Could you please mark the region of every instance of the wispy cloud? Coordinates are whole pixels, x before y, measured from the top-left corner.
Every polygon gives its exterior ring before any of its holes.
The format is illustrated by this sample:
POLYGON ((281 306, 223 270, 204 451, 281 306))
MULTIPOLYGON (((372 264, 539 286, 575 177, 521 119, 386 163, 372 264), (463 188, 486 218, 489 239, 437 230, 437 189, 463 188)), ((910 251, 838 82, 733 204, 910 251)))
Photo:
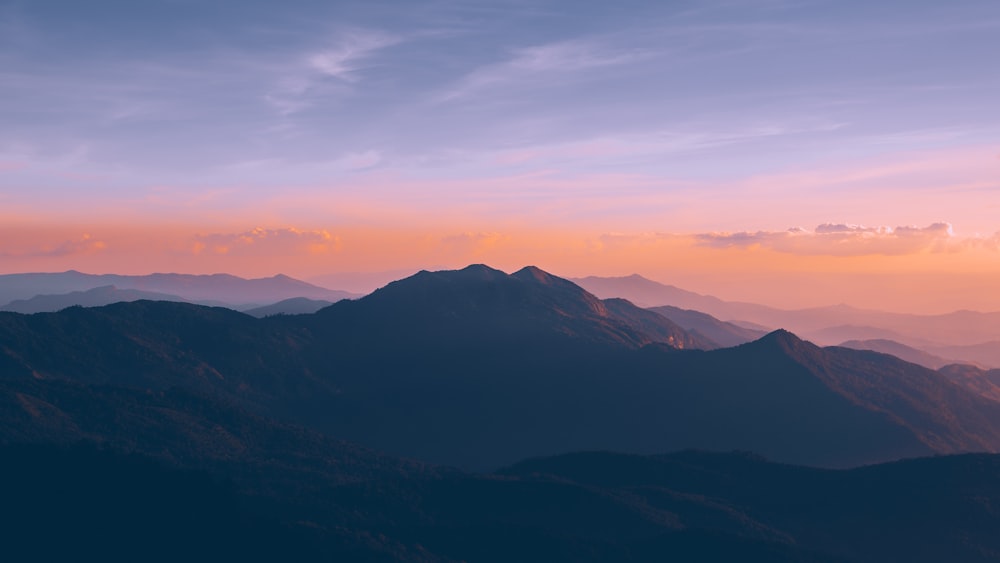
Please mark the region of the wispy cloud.
POLYGON ((441 241, 447 250, 462 257, 477 257, 490 250, 505 241, 509 240, 510 236, 497 232, 465 232, 444 237, 441 241))
POLYGON ((84 234, 79 238, 65 241, 56 245, 21 251, 0 251, 0 256, 15 258, 34 258, 57 257, 66 257, 87 254, 92 254, 103 250, 107 248, 107 244, 100 240, 95 239, 89 234, 84 234))
POLYGON ((610 47, 593 41, 577 40, 512 49, 508 60, 482 66, 464 76, 450 89, 440 96, 439 101, 449 101, 469 97, 493 87, 523 84, 533 85, 548 80, 564 80, 567 75, 600 68, 632 63, 648 56, 647 52, 637 49, 630 50, 610 47))
POLYGON ((274 256, 312 254, 321 254, 339 251, 342 245, 341 239, 325 230, 301 230, 293 227, 274 229, 268 229, 259 227, 242 233, 196 235, 191 250, 195 254, 206 252, 222 255, 241 255, 274 256))
POLYGON ((339 90, 344 91, 345 86, 359 82, 363 71, 375 64, 373 60, 378 51, 402 42, 404 37, 375 30, 353 29, 339 33, 327 45, 307 51, 286 67, 287 71, 277 79, 272 90, 265 95, 265 99, 282 115, 288 115, 311 107, 316 102, 311 98, 339 90))
POLYGON ((778 252, 803 255, 855 256, 868 255, 902 255, 928 251, 933 252, 942 252, 958 248, 964 242, 956 240, 951 223, 939 222, 924 227, 908 226, 891 227, 885 226, 868 226, 852 224, 820 224, 812 232, 796 226, 785 231, 767 231, 724 233, 705 233, 693 235, 699 245, 720 248, 744 248, 757 247, 770 249, 778 252))

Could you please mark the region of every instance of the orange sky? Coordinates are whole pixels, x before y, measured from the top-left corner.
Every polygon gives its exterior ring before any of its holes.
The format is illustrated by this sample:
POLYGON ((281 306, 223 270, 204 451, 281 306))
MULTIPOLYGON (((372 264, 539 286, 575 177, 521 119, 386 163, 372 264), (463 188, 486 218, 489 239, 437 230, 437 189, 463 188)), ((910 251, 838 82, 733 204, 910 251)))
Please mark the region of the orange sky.
POLYGON ((223 2, 207 20, 203 3, 150 0, 142 3, 71 3, 51 10, 42 2, 16 2, 0 12, 0 75, 4 77, 0 126, 0 273, 78 270, 95 273, 189 272, 324 279, 362 290, 366 272, 370 285, 421 268, 455 268, 479 261, 510 271, 530 263, 566 276, 639 274, 694 291, 787 307, 840 303, 905 311, 1000 310, 1000 143, 999 83, 990 53, 998 51, 1000 3, 903 3, 715 2, 693 10, 681 3, 640 2, 626 10, 611 2, 513 3, 486 16, 466 3, 398 4, 388 11, 378 3, 223 2))
MULTIPOLYGON (((1000 258, 997 237, 958 236, 942 225, 908 230, 866 230, 850 225, 800 232, 706 233, 613 233, 566 229, 544 230, 513 226, 495 230, 463 231, 446 227, 358 227, 334 229, 259 227, 242 231, 218 232, 191 225, 63 225, 59 227, 25 224, 0 227, 6 253, 2 261, 4 273, 75 269, 87 272, 144 274, 159 271, 195 273, 229 272, 253 278, 283 273, 308 280, 339 272, 377 272, 461 267, 470 263, 486 263, 510 272, 530 263, 564 276, 625 275, 636 272, 659 281, 732 300, 747 300, 785 307, 817 306, 845 302, 858 306, 902 311, 940 312, 961 308, 1000 311, 1000 258)), ((345 289, 360 290, 364 284, 355 283, 345 289)))

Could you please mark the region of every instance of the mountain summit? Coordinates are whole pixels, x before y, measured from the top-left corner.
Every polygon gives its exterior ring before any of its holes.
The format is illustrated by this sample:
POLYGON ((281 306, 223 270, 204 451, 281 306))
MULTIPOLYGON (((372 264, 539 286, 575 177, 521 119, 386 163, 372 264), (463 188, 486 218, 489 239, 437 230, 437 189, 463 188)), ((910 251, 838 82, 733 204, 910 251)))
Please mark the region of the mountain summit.
POLYGON ((345 315, 352 318, 353 331, 374 330, 393 340, 424 340, 430 338, 463 342, 482 338, 506 340, 569 337, 636 348, 657 342, 681 349, 693 348, 710 349, 718 346, 706 337, 688 332, 665 317, 641 309, 623 300, 616 300, 612 307, 577 285, 533 266, 526 267, 510 275, 484 265, 472 265, 460 270, 430 272, 422 271, 408 278, 394 282, 357 301, 344 301, 320 312, 320 316, 331 318, 345 315), (413 326, 425 327, 413 333, 413 326))

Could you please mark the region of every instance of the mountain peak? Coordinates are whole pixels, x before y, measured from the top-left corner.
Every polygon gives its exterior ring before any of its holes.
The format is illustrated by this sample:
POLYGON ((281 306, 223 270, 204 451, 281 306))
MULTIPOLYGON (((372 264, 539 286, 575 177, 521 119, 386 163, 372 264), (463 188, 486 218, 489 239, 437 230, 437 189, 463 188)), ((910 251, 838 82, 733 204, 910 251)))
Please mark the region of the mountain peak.
POLYGON ((755 344, 771 347, 777 347, 789 352, 800 349, 808 343, 789 331, 784 329, 777 329, 765 335, 754 342, 755 344))
POLYGON ((460 270, 458 270, 459 273, 476 277, 482 279, 494 279, 508 276, 505 272, 490 267, 490 266, 483 264, 471 264, 460 270))
POLYGON ((535 281, 543 284, 550 285, 557 279, 559 279, 535 266, 527 266, 510 275, 512 277, 527 281, 535 281))

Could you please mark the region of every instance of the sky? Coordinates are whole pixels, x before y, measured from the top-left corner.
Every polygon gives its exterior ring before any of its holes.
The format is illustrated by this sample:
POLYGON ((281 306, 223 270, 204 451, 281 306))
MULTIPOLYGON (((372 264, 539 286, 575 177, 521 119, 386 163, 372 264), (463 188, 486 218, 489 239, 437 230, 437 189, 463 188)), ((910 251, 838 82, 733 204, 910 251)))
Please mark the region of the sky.
POLYGON ((0 0, 0 273, 75 269, 92 273, 225 272, 254 278, 282 273, 357 292, 413 271, 485 263, 510 271, 530 263, 562 276, 641 274, 702 293, 787 307, 841 303, 902 311, 1000 310, 1000 72, 1000 2, 992 0, 923 1, 790 0, 626 1, 404 1, 0 0))

